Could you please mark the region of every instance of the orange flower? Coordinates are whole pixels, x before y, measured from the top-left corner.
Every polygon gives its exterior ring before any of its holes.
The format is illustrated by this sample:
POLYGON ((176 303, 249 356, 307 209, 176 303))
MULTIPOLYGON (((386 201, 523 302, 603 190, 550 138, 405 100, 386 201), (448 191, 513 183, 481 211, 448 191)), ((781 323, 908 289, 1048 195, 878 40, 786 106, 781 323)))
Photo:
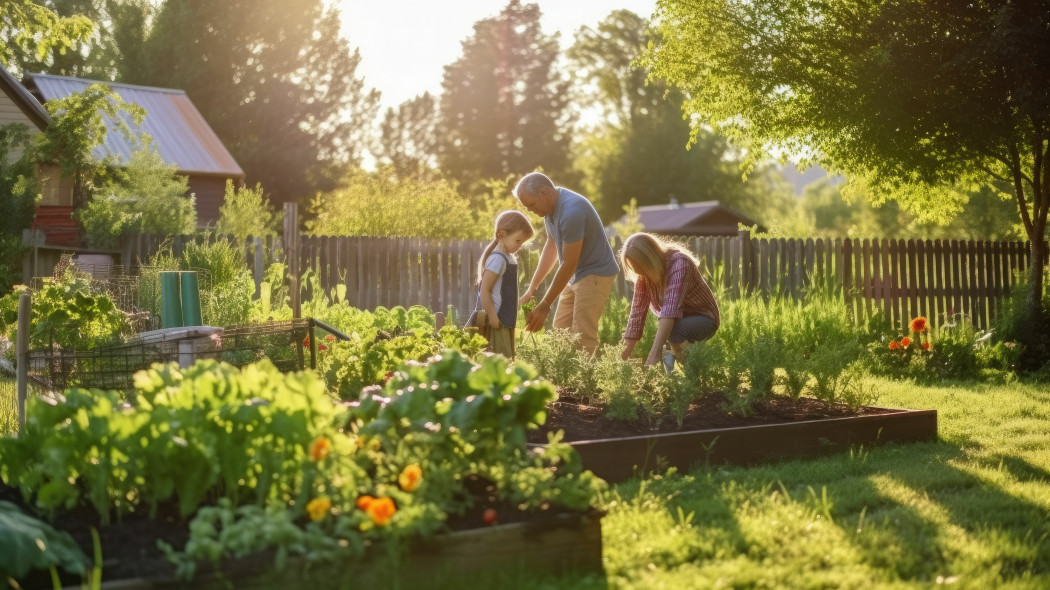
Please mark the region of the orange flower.
POLYGON ((316 522, 322 520, 332 508, 332 504, 329 498, 325 497, 320 497, 312 500, 307 504, 306 509, 311 519, 316 522))
POLYGON ((931 345, 930 342, 923 342, 922 344, 922 348, 927 351, 931 349, 931 345))
POLYGON ((928 322, 926 317, 922 316, 919 316, 910 321, 910 330, 913 332, 920 333, 926 331, 928 322))
POLYGON ((894 340, 889 343, 889 349, 892 350, 898 350, 900 347, 899 343, 895 340, 894 340))
POLYGON ((400 487, 407 492, 414 492, 419 486, 422 479, 422 472, 419 464, 412 464, 405 467, 399 475, 398 480, 400 487))
POLYGON ((309 337, 305 337, 302 342, 303 347, 308 348, 310 347, 310 342, 309 337))
POLYGON ((356 505, 359 509, 363 510, 367 510, 368 506, 376 499, 369 495, 361 495, 356 501, 356 505))
POLYGON ((903 348, 907 348, 909 346, 911 342, 910 338, 906 336, 906 337, 902 338, 900 342, 900 343, 903 348))
POLYGON ((313 460, 318 462, 324 460, 330 454, 331 448, 331 443, 325 436, 319 436, 311 443, 309 451, 310 455, 313 460))
POLYGON ((397 509, 392 499, 384 497, 385 498, 377 498, 370 502, 365 509, 366 512, 372 520, 377 526, 384 526, 388 524, 397 509))
POLYGON ((336 341, 336 337, 332 334, 329 334, 325 336, 325 340, 331 342, 332 342, 336 341))

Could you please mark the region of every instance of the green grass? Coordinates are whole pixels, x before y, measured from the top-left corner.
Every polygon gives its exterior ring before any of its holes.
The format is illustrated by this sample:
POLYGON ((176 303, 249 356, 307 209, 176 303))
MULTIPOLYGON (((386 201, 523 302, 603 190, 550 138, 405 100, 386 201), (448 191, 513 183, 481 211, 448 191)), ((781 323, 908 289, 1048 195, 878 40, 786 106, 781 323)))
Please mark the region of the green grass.
POLYGON ((606 500, 603 533, 605 576, 548 578, 506 577, 474 581, 483 586, 507 588, 842 588, 1049 588, 1050 578, 1050 385, 964 384, 934 388, 880 380, 882 406, 939 409, 939 442, 861 448, 825 458, 746 468, 718 467, 630 482, 614 487, 606 500))
POLYGON ((17 414, 17 396, 15 380, 6 376, 0 376, 0 437, 10 435, 16 434, 18 429, 17 414))

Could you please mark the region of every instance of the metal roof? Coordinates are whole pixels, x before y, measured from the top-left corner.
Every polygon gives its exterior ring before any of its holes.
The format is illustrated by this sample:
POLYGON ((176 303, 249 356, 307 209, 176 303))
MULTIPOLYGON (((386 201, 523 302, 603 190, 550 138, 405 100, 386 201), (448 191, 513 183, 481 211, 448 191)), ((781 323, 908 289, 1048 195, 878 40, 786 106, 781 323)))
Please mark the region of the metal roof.
POLYGON ((713 200, 675 205, 667 204, 638 207, 639 219, 646 231, 663 232, 670 232, 691 225, 695 224, 711 214, 718 211, 727 213, 745 224, 754 224, 748 218, 717 202, 713 200))
POLYGON ((16 104, 40 129, 44 129, 50 123, 50 118, 46 110, 4 67, 0 64, 0 85, 16 104))
MULTIPOLYGON (((161 157, 168 163, 174 163, 180 172, 191 174, 202 174, 244 177, 243 171, 183 91, 170 89, 103 82, 126 102, 137 104, 147 111, 146 117, 140 126, 131 125, 133 132, 142 132, 152 137, 161 157)), ((46 74, 28 74, 26 84, 34 87, 44 101, 62 98, 84 90, 100 81, 46 74)), ((107 117, 107 125, 110 129, 103 143, 94 149, 94 155, 100 159, 111 155, 126 163, 136 147, 114 128, 107 117)))

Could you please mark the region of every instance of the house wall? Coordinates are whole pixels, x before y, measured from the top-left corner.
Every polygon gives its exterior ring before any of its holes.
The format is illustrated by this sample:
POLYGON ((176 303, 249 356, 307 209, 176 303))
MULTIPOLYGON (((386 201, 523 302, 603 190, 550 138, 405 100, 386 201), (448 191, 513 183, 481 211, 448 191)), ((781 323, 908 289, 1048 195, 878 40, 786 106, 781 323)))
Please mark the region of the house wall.
MULTIPOLYGON (((4 91, 0 91, 0 126, 15 123, 20 123, 25 125, 31 133, 39 132, 39 129, 33 121, 28 117, 14 100, 4 91)), ((8 156, 8 161, 12 162, 16 161, 22 156, 23 150, 19 149, 14 149, 8 156)))
MULTIPOLYGON (((198 227, 213 225, 218 221, 220 208, 224 202, 225 184, 228 178, 223 176, 201 175, 191 175, 188 176, 189 190, 195 194, 198 219, 198 227)), ((238 179, 233 179, 236 185, 238 179)))

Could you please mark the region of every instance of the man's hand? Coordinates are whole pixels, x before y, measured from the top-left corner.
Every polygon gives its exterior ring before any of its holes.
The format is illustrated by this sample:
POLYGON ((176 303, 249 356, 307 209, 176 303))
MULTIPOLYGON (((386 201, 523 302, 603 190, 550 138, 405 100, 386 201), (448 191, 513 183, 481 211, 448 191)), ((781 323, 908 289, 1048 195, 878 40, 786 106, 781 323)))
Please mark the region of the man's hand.
POLYGON ((550 311, 550 305, 544 302, 540 302, 528 315, 526 319, 526 329, 531 332, 536 332, 543 328, 550 311))

